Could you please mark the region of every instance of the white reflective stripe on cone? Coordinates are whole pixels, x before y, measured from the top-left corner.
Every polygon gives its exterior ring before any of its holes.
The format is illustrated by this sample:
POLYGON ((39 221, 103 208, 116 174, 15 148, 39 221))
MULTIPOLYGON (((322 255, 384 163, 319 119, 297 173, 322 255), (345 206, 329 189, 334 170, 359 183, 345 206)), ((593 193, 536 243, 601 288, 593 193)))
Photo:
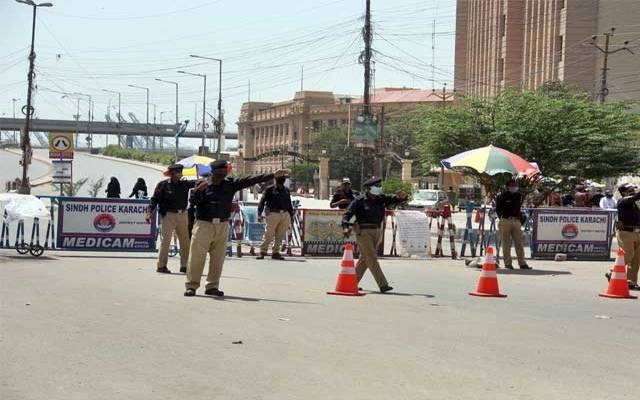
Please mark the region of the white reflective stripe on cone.
POLYGON ((613 272, 611 275, 611 279, 618 279, 627 280, 627 276, 625 273, 613 272))
POLYGON ((340 272, 340 274, 347 275, 356 275, 355 268, 351 267, 341 267, 340 272))
POLYGON ((485 270, 481 271, 481 277, 492 278, 497 278, 497 272, 495 271, 483 271, 485 270))
POLYGON ((624 259, 624 257, 617 257, 614 265, 618 266, 622 266, 626 265, 624 259))
POLYGON ((496 256, 490 255, 492 256, 486 256, 485 259, 485 263, 489 263, 494 264, 496 263, 496 256))

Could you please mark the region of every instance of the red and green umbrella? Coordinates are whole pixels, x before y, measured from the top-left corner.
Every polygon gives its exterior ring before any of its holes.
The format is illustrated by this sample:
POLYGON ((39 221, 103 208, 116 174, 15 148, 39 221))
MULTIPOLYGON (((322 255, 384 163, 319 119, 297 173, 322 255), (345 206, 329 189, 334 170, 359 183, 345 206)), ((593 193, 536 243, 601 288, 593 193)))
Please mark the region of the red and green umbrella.
POLYGON ((442 164, 449 169, 463 169, 468 168, 473 170, 480 174, 486 174, 492 176, 505 173, 517 176, 533 176, 540 173, 538 168, 519 156, 504 149, 491 145, 484 147, 470 150, 442 160, 442 164))

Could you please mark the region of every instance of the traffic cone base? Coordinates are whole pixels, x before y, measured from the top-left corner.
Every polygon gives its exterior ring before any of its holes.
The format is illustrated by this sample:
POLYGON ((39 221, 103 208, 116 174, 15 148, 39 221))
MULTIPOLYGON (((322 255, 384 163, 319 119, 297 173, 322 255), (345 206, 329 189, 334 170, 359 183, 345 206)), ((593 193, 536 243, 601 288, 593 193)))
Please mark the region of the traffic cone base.
POLYGON ((330 295, 355 296, 362 296, 366 294, 358 291, 358 282, 355 270, 355 266, 353 258, 353 248, 351 243, 346 243, 343 258, 340 264, 340 271, 337 279, 336 286, 334 291, 327 291, 326 293, 330 295))
POLYGON ((490 245, 487 249, 485 260, 482 268, 481 275, 478 281, 476 291, 472 292, 469 292, 469 295, 481 297, 493 297, 504 298, 508 296, 499 292, 499 288, 496 269, 496 258, 494 254, 494 249, 490 245))
POLYGON ((637 299, 637 296, 630 295, 628 284, 626 267, 624 259, 624 251, 620 248, 618 252, 610 278, 607 291, 599 294, 600 297, 630 299, 637 299))

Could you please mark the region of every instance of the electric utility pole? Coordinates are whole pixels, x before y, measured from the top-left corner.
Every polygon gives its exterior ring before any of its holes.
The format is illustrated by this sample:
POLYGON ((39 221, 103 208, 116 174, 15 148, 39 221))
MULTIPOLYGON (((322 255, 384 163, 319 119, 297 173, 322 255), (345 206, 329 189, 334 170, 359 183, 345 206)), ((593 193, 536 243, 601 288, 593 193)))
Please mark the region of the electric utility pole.
POLYGON ((608 66, 608 56, 616 53, 622 51, 627 51, 632 54, 634 54, 632 50, 627 47, 629 41, 625 41, 623 47, 614 50, 610 50, 610 40, 613 35, 615 31, 615 27, 612 27, 610 32, 604 32, 605 39, 605 43, 604 48, 600 47, 596 42, 598 36, 593 36, 590 44, 604 54, 604 58, 603 63, 601 79, 600 91, 599 93, 600 103, 604 103, 607 95, 609 94, 609 90, 607 86, 607 82, 608 72, 610 68, 608 66))

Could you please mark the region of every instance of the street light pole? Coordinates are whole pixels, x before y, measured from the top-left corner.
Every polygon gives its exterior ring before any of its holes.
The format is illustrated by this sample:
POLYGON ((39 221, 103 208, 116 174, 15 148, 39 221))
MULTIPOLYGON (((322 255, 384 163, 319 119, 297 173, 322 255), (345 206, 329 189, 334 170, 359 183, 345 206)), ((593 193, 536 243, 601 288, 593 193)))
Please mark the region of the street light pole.
POLYGON ((206 134, 205 130, 206 124, 205 125, 206 111, 206 86, 207 78, 206 74, 198 74, 182 71, 176 71, 179 73, 194 76, 201 77, 204 79, 203 100, 202 124, 202 140, 200 153, 203 155, 205 147, 205 138, 206 134))
POLYGON ((93 114, 92 109, 93 107, 92 96, 90 95, 78 92, 74 92, 73 95, 87 97, 89 102, 88 105, 88 128, 86 133, 89 134, 89 149, 91 153, 92 147, 92 138, 93 140, 92 134, 93 136, 92 129, 92 122, 93 114))
POLYGON ((34 63, 36 56, 34 49, 36 20, 37 7, 51 7, 54 5, 50 2, 37 4, 31 0, 15 0, 19 3, 25 4, 33 7, 32 30, 31 44, 29 58, 28 86, 27 95, 27 104, 22 108, 25 115, 25 128, 23 133, 21 146, 22 150, 22 179, 21 184, 18 190, 19 194, 30 194, 30 184, 28 180, 28 166, 31 161, 31 153, 32 151, 30 143, 30 124, 34 109, 32 106, 32 95, 34 72, 34 63))
POLYGON ((220 157, 222 141, 222 112, 221 108, 222 102, 222 59, 201 56, 195 55, 190 55, 190 57, 203 59, 215 61, 219 62, 219 93, 217 109, 218 113, 218 117, 216 123, 216 131, 218 138, 216 153, 216 158, 219 159, 220 157))
MULTIPOLYGON (((102 89, 103 91, 108 93, 117 94, 118 96, 118 146, 122 148, 122 140, 121 135, 122 137, 121 116, 121 93, 116 91, 106 90, 108 89, 102 89)), ((125 146, 126 148, 126 143, 125 146)))
POLYGON ((149 150, 149 92, 150 92, 149 88, 135 85, 127 85, 130 87, 145 90, 146 92, 146 129, 145 146, 145 150, 149 150))
MULTIPOLYGON (((175 101, 175 115, 176 133, 179 126, 179 86, 178 82, 171 81, 165 80, 159 78, 155 78, 156 81, 167 83, 175 85, 176 92, 175 101)), ((178 160, 178 147, 179 137, 176 135, 175 140, 175 159, 178 160)))
MULTIPOLYGON (((13 119, 16 119, 16 113, 15 109, 16 105, 16 102, 22 100, 17 98, 12 98, 13 106, 13 119)), ((13 140, 14 144, 17 144, 17 132, 15 129, 13 135, 13 140)))

